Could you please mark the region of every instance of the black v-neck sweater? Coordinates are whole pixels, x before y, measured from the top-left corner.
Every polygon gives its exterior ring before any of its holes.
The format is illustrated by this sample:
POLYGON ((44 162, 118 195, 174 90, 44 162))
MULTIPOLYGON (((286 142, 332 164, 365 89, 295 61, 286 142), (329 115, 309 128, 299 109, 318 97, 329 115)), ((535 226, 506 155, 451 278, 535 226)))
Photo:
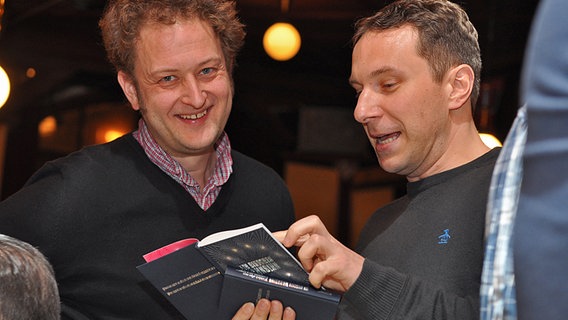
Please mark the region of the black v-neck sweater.
POLYGON ((206 211, 202 210, 185 189, 151 162, 132 135, 132 133, 107 144, 87 147, 64 158, 47 163, 32 176, 24 188, 0 204, 0 232, 26 241, 39 248, 54 266, 63 305, 63 319, 182 319, 179 315, 141 275, 135 267, 143 263, 142 255, 148 252, 181 239, 190 237, 199 238, 218 231, 243 227, 262 222, 272 231, 287 229, 294 220, 293 207, 289 193, 281 177, 270 168, 236 151, 232 151, 233 173, 222 189, 215 203, 206 211))

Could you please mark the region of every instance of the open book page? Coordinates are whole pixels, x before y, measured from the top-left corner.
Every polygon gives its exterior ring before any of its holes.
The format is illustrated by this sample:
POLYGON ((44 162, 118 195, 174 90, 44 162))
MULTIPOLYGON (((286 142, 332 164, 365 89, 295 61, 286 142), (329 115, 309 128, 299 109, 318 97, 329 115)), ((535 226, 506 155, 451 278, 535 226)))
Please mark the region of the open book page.
MULTIPOLYGON (((204 246, 239 235, 264 227, 262 223, 257 224, 246 227, 238 229, 229 230, 217 232, 209 235, 198 242, 200 242, 199 246, 204 246)), ((269 232, 267 228, 267 232, 269 232)))
POLYGON ((309 285, 308 274, 303 268, 301 264, 292 254, 289 250, 282 245, 262 223, 260 223, 246 228, 217 233, 204 239, 197 244, 198 248, 224 273, 227 266, 246 271, 304 285, 309 285))

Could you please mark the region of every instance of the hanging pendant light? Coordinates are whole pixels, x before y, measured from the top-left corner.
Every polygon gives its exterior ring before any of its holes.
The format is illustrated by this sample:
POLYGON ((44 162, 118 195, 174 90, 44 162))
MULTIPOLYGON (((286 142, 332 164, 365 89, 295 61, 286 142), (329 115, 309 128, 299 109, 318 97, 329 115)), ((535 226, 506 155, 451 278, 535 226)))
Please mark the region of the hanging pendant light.
MULTIPOLYGON (((8 98, 10 93, 10 81, 8 76, 4 69, 0 66, 0 108, 4 105, 8 98)), ((2 29, 2 17, 4 13, 4 8, 5 2, 4 0, 0 0, 0 32, 2 29)))
POLYGON ((10 92, 10 82, 9 78, 7 74, 1 66, 0 67, 0 107, 2 107, 6 102, 9 96, 10 92))
MULTIPOLYGON (((287 22, 276 22, 265 31, 263 39, 263 46, 266 53, 273 59, 279 61, 286 61, 291 59, 299 52, 301 45, 301 36, 297 29, 291 24, 287 22)), ((281 0, 281 10, 282 14, 287 14, 289 10, 289 0, 281 0)))

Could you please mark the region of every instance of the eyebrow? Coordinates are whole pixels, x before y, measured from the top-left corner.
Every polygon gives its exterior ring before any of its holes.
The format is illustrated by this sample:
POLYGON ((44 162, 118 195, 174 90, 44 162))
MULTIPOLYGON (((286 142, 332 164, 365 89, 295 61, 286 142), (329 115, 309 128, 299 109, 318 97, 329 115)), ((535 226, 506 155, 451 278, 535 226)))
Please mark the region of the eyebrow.
MULTIPOLYGON (((203 68, 203 67, 212 63, 219 65, 224 65, 224 59, 220 56, 216 55, 208 58, 204 60, 197 64, 197 68, 203 68)), ((155 70, 154 70, 149 74, 153 75, 156 75, 164 73, 170 73, 178 71, 178 68, 174 67, 166 67, 162 69, 159 68, 155 70)))
POLYGON ((224 64, 225 62, 225 61, 222 56, 215 55, 205 60, 198 64, 199 67, 204 67, 202 66, 208 65, 212 63, 219 64, 224 64))
MULTIPOLYGON (((394 71, 395 70, 394 68, 389 66, 385 66, 374 70, 369 73, 369 77, 371 78, 375 78, 383 74, 394 71)), ((351 76, 349 79, 349 83, 352 87, 354 84, 358 84, 357 80, 356 82, 351 76)))

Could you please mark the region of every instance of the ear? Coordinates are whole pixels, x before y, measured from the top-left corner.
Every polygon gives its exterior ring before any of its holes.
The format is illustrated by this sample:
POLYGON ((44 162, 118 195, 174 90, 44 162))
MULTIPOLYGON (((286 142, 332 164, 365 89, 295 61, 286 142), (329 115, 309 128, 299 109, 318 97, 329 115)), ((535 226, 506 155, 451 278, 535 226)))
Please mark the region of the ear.
POLYGON ((474 83, 475 77, 473 70, 468 64, 462 64, 458 66, 453 68, 449 72, 449 83, 451 90, 449 97, 449 105, 450 109, 457 109, 461 107, 469 100, 471 105, 470 98, 474 83))
POLYGON ((123 71, 119 71, 117 77, 119 83, 126 97, 130 101, 131 107, 135 110, 139 110, 140 108, 138 97, 137 89, 135 84, 132 78, 123 71))

